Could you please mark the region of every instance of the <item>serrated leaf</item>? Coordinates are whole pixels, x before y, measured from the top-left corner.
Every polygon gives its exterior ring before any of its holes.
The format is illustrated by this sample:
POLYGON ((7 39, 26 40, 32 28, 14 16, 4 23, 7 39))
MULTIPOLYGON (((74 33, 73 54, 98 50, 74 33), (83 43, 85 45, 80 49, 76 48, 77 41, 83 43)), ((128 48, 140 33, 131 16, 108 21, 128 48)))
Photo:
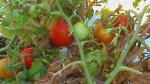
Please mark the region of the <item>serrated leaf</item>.
POLYGON ((134 1, 133 5, 135 9, 142 0, 135 0, 135 3, 134 1))
POLYGON ((36 17, 37 12, 36 7, 34 4, 31 8, 30 6, 29 13, 32 17, 36 17))
POLYGON ((103 60, 103 53, 98 50, 94 50, 96 51, 89 51, 91 52, 87 53, 86 58, 86 62, 87 62, 90 73, 93 77, 95 77, 99 69, 99 66, 100 68, 103 60))
POLYGON ((31 77, 40 72, 41 72, 41 71, 43 68, 43 64, 40 59, 38 59, 34 61, 32 66, 29 70, 28 73, 30 77, 31 77))

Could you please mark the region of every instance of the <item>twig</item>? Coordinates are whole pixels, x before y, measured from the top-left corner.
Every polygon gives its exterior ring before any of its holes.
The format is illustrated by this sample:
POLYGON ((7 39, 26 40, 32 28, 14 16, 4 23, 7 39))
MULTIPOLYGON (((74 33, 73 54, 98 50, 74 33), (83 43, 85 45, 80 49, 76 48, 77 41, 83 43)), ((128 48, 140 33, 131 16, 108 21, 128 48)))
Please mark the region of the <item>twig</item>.
POLYGON ((52 84, 54 77, 55 77, 60 74, 66 69, 72 66, 73 65, 78 65, 84 63, 81 61, 76 61, 71 63, 66 66, 65 66, 60 70, 53 74, 53 76, 50 81, 50 84, 52 84))

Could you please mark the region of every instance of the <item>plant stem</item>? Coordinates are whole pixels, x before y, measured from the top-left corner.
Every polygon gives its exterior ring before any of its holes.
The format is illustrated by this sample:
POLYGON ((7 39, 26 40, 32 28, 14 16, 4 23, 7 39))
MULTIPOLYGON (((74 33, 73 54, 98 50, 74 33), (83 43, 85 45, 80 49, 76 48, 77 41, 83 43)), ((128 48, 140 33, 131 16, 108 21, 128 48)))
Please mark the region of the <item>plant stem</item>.
MULTIPOLYGON (((93 84, 92 80, 90 76, 90 74, 88 70, 88 67, 86 63, 84 54, 83 47, 82 43, 78 40, 77 35, 73 32, 72 32, 76 42, 78 46, 81 58, 82 62, 83 62, 82 65, 83 69, 85 72, 86 77, 87 81, 88 84, 93 84)), ((62 9, 58 0, 56 0, 56 4, 61 14, 61 15, 69 25, 71 31, 72 29, 73 31, 73 26, 71 22, 71 19, 67 16, 65 14, 62 9)))
POLYGON ((145 43, 145 40, 144 42, 142 38, 138 37, 137 40, 138 41, 143 44, 145 48, 147 48, 148 51, 150 51, 150 47, 145 43))
POLYGON ((128 71, 141 75, 143 73, 139 71, 132 68, 130 68, 126 66, 121 66, 120 69, 120 71, 128 71))
POLYGON ((0 49, 0 53, 1 52, 8 50, 14 43, 17 37, 16 34, 11 40, 9 44, 5 47, 0 49))
POLYGON ((142 18, 145 12, 149 6, 150 5, 146 6, 145 6, 141 14, 140 14, 137 26, 137 28, 132 37, 131 40, 128 41, 127 46, 124 52, 121 53, 120 58, 119 58, 115 67, 112 72, 111 72, 109 76, 105 82, 105 84, 110 84, 113 79, 118 73, 120 69, 119 69, 123 64, 123 62, 128 54, 129 51, 135 41, 137 40, 138 34, 140 31, 142 18))

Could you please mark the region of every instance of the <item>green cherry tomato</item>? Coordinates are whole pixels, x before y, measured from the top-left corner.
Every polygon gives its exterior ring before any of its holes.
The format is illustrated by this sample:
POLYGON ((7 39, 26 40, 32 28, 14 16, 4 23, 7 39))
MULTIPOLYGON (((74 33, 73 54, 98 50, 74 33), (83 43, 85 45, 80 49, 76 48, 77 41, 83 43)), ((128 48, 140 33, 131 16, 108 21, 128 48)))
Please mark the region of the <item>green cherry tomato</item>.
POLYGON ((78 22, 74 25, 73 29, 75 33, 76 34, 78 39, 81 40, 83 40, 87 38, 89 34, 89 29, 87 25, 85 24, 87 23, 82 22, 78 22))

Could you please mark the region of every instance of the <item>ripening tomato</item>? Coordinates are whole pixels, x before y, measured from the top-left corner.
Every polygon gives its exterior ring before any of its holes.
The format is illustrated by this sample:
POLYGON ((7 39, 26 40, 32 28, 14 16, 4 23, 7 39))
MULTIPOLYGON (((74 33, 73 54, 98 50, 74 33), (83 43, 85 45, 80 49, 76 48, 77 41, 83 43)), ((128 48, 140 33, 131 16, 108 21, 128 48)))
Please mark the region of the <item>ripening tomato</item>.
POLYGON ((104 25, 101 23, 100 23, 96 25, 95 36, 96 39, 100 42, 102 42, 106 44, 110 44, 115 36, 115 33, 109 32, 111 33, 106 33, 105 28, 104 30, 104 25))
POLYGON ((12 78, 13 76, 12 72, 8 71, 7 72, 7 68, 10 63, 10 59, 8 58, 3 58, 5 59, 1 59, 0 62, 0 78, 12 78))
POLYGON ((122 16, 118 16, 115 21, 115 27, 118 27, 121 23, 123 26, 127 26, 127 27, 129 31, 134 30, 134 26, 132 22, 133 21, 132 18, 127 19, 127 16, 125 15, 120 15, 122 16))
MULTIPOLYGON (((26 48, 22 50, 21 53, 22 55, 26 55, 25 58, 25 65, 27 69, 31 68, 32 64, 34 61, 34 56, 32 55, 33 51, 33 48, 26 48)), ((22 58, 22 56, 19 61, 20 61, 21 64, 23 59, 22 58)))
POLYGON ((54 44, 59 47, 65 46, 71 44, 73 41, 74 40, 72 35, 68 35, 70 34, 69 30, 69 26, 67 22, 66 22, 62 19, 57 19, 52 25, 50 29, 50 39, 53 43, 54 44))
POLYGON ((85 24, 87 23, 82 22, 78 22, 74 25, 73 29, 75 33, 76 34, 78 39, 81 40, 83 40, 87 38, 89 34, 89 29, 87 25, 85 24))

